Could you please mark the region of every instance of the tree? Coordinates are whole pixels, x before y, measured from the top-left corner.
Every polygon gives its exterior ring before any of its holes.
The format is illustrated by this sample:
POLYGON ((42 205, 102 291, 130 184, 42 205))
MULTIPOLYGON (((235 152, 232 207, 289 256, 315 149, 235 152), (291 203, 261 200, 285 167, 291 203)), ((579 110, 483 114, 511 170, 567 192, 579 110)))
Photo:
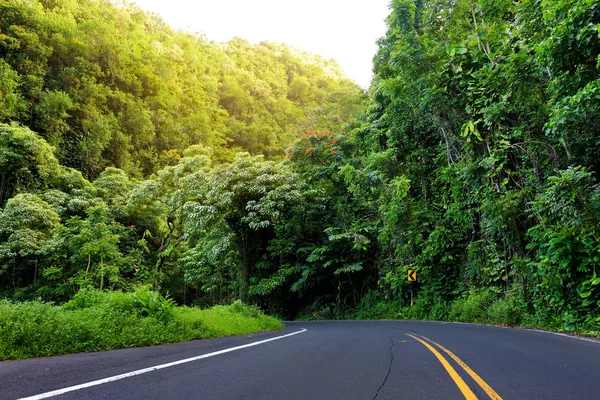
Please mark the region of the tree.
POLYGON ((191 265, 193 260, 199 264, 200 268, 188 269, 187 273, 192 281, 203 279, 202 270, 210 270, 221 264, 231 265, 231 251, 235 252, 234 260, 237 268, 235 272, 238 282, 239 297, 243 300, 248 299, 249 289, 248 285, 254 273, 261 268, 259 263, 274 233, 273 220, 277 218, 281 208, 291 207, 298 199, 296 177, 289 169, 270 161, 264 161, 262 157, 253 157, 246 153, 240 153, 233 164, 214 169, 208 176, 203 187, 197 187, 194 200, 186 203, 184 207, 186 215, 185 231, 189 237, 188 244, 192 250, 188 255, 187 265, 191 265), (273 202, 273 196, 284 201, 284 192, 287 197, 283 203, 273 202))
POLYGON ((53 153, 52 148, 39 136, 27 128, 14 124, 8 125, 0 123, 0 206, 17 191, 29 191, 46 187, 62 174, 61 168, 53 153))
POLYGON ((50 237, 53 229, 59 225, 60 217, 49 205, 37 196, 27 193, 16 195, 7 202, 5 208, 0 214, 0 279, 6 284, 10 282, 13 290, 32 284, 37 284, 39 270, 38 266, 40 259, 42 247, 50 237))

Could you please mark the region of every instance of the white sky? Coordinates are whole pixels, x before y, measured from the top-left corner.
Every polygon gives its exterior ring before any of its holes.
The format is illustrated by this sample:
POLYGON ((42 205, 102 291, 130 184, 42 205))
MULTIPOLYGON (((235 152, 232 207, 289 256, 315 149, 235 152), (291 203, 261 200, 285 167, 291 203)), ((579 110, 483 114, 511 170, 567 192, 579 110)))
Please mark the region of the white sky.
POLYGON ((226 41, 236 36, 246 39, 252 43, 263 41, 286 43, 297 48, 337 60, 346 74, 364 88, 369 86, 372 75, 372 59, 377 49, 376 40, 384 35, 386 29, 384 21, 389 12, 388 6, 389 0, 194 0, 132 0, 141 8, 158 14, 173 27, 190 31, 204 33, 209 40, 226 41))

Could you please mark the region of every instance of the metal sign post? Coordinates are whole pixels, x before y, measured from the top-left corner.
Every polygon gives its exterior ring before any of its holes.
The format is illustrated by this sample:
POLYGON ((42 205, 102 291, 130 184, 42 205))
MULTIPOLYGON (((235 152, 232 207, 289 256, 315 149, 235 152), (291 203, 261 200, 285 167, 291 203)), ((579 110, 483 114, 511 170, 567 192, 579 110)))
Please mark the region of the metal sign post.
POLYGON ((408 270, 408 280, 411 284, 411 288, 410 292, 411 298, 411 303, 410 301, 411 308, 414 304, 413 299, 413 294, 414 282, 417 281, 417 277, 416 270, 408 270))

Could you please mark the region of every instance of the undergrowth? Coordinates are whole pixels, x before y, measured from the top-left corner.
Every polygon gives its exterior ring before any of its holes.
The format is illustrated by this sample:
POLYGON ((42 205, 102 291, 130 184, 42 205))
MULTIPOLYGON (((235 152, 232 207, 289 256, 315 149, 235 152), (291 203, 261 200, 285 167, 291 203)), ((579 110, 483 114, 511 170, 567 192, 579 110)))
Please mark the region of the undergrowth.
POLYGON ((0 299, 0 360, 4 360, 106 350, 177 342, 282 329, 282 323, 277 319, 264 315, 258 308, 238 302, 228 306, 217 306, 207 309, 176 307, 172 301, 145 287, 132 293, 92 291, 85 290, 78 293, 72 300, 61 306, 36 301, 20 303, 0 299))
POLYGON ((524 303, 516 292, 503 293, 499 294, 490 289, 480 289, 471 291, 452 301, 444 302, 417 298, 412 307, 403 302, 390 300, 373 291, 363 298, 362 304, 355 310, 340 314, 331 313, 331 307, 322 306, 318 309, 302 315, 297 319, 304 320, 337 319, 376 320, 422 320, 477 323, 539 329, 595 336, 600 336, 600 321, 590 318, 579 320, 569 313, 558 315, 533 310, 524 303))

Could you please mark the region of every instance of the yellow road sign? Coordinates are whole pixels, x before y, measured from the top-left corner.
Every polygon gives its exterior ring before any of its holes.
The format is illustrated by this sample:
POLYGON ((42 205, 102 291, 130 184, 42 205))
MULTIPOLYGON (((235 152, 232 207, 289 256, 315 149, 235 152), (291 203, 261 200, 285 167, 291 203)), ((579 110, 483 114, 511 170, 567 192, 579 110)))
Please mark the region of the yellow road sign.
POLYGON ((417 281, 417 271, 415 270, 408 270, 408 281, 414 282, 412 281, 417 281))

